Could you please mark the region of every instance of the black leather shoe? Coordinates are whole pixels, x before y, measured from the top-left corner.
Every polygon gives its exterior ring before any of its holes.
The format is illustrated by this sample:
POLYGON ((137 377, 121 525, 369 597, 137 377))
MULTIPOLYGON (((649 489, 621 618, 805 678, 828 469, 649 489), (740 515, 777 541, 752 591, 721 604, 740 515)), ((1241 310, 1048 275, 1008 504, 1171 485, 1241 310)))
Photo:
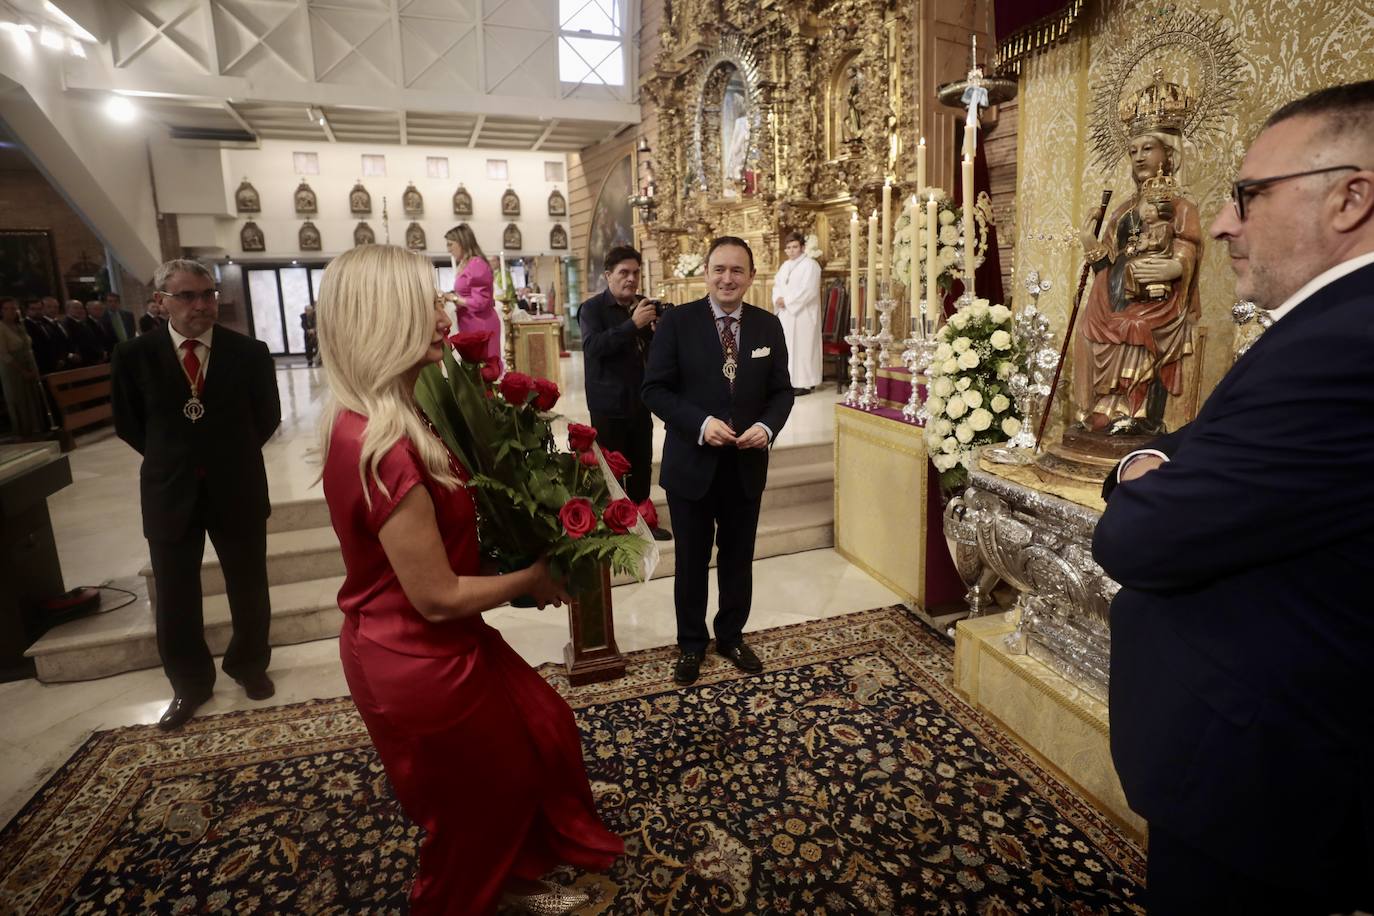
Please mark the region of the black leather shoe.
POLYGON ((745 643, 741 642, 727 648, 718 648, 719 654, 728 660, 738 668, 747 673, 760 673, 764 667, 762 662, 754 652, 745 643))
POLYGON ((694 683, 699 677, 700 665, 703 659, 703 653, 682 651, 675 663, 673 677, 676 684, 685 686, 694 683))
POLYGON ((275 694, 275 686, 270 677, 265 672, 260 674, 239 679, 235 679, 244 689, 249 699, 257 701, 268 699, 275 694))
POLYGON ((655 541, 670 541, 674 539, 672 533, 667 530, 660 527, 653 527, 651 529, 651 533, 655 541))
POLYGON ((803 396, 807 395, 811 393, 813 389, 811 388, 794 388, 794 396, 803 396))
POLYGON ((158 722, 158 728, 169 731, 179 729, 194 716, 195 711, 209 698, 194 699, 189 697, 175 696, 158 722))

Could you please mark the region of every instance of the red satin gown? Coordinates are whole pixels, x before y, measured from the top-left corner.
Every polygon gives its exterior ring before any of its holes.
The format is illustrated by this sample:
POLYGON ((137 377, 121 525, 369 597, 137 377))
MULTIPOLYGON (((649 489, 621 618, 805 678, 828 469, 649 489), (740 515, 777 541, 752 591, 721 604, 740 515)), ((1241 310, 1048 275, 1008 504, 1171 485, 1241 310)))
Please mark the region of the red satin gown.
POLYGON ((622 839, 605 828, 596 812, 583 761, 579 733, 570 707, 480 616, 444 623, 429 623, 410 605, 380 544, 377 533, 399 502, 413 486, 425 486, 433 502, 451 568, 459 575, 478 575, 479 555, 473 502, 466 488, 447 490, 431 481, 413 445, 405 439, 386 453, 378 469, 386 494, 368 479, 371 507, 364 500, 359 458, 366 418, 343 411, 333 429, 322 482, 348 574, 337 599, 345 617, 340 640, 341 659, 349 688, 405 813, 425 830, 417 876, 410 894, 411 910, 418 914, 485 914, 494 911, 508 878, 536 879, 562 863, 602 872, 624 851, 622 839))

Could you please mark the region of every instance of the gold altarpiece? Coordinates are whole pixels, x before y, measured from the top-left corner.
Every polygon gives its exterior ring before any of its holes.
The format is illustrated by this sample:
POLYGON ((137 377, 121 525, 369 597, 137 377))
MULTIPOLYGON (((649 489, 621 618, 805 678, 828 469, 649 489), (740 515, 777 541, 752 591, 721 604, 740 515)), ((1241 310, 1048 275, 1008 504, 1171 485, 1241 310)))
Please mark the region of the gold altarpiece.
MULTIPOLYGON (((868 214, 879 207, 884 178, 892 177, 894 212, 915 191, 917 139, 927 137, 928 183, 950 188, 954 118, 934 103, 936 84, 957 77, 967 65, 969 39, 985 21, 981 3, 949 13, 959 18, 941 21, 934 3, 891 4, 882 0, 842 0, 821 4, 799 0, 665 0, 657 54, 641 86, 648 131, 657 130, 650 177, 657 189, 654 217, 637 225, 639 239, 657 252, 652 292, 678 302, 704 295, 704 279, 672 277, 679 254, 704 253, 707 240, 726 233, 744 238, 755 251, 757 276, 748 301, 771 308, 771 283, 781 259, 781 238, 791 230, 818 236, 825 279, 847 276, 850 260, 848 223, 857 211, 866 230, 868 214)), ((893 315, 895 328, 907 327, 905 303, 893 315)), ((643 164, 636 164, 642 186, 646 179, 643 164)))

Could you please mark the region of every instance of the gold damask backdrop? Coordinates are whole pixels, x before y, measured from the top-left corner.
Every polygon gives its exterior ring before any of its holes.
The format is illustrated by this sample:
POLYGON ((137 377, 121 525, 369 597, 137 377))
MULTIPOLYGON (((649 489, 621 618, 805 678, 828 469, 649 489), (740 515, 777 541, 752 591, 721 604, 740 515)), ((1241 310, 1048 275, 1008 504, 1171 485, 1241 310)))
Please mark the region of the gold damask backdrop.
MULTIPOLYGON (((1119 0, 1105 0, 1085 13, 1073 37, 1024 62, 1020 77, 1015 261, 1017 302, 1024 300, 1019 280, 1033 268, 1054 281, 1054 289, 1039 300, 1062 336, 1083 258, 1080 246, 1062 241, 1066 228, 1080 226, 1106 186, 1115 190, 1114 206, 1131 193, 1132 184, 1123 159, 1104 172, 1093 164, 1091 121, 1093 93, 1109 68, 1113 54, 1152 24, 1150 17, 1159 14, 1159 5, 1119 0)), ((1223 18, 1238 56, 1240 87, 1222 137, 1185 147, 1182 182, 1199 205, 1205 225, 1215 217, 1247 147, 1268 114, 1279 105, 1315 89, 1341 82, 1374 77, 1374 2, 1370 0, 1201 0, 1178 5, 1223 18)), ((1207 348, 1200 370, 1200 391, 1205 398, 1230 365, 1235 328, 1229 313, 1234 300, 1234 282, 1225 245, 1207 239, 1199 280, 1207 348)), ((1210 87, 1193 85, 1195 93, 1206 93, 1210 87)), ((1177 77, 1191 76, 1183 64, 1177 77)), ((1067 409, 1067 398, 1057 399, 1058 406, 1067 409)))

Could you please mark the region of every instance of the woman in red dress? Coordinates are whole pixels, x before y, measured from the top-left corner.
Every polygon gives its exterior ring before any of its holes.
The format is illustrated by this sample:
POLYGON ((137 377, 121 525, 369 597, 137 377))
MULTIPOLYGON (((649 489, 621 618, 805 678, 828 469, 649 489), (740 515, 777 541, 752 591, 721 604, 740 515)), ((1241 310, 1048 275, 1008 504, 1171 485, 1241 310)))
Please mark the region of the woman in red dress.
POLYGON ((412 396, 416 377, 425 365, 439 361, 449 327, 426 259, 396 246, 359 246, 336 258, 325 271, 317 312, 319 342, 334 402, 324 427, 324 489, 348 575, 337 599, 344 616, 339 649, 350 690, 404 811, 426 831, 410 902, 415 913, 486 914, 503 899, 537 913, 570 913, 587 899, 536 880, 561 863, 604 871, 623 850, 622 840, 603 826, 593 804, 574 716, 566 702, 483 621, 482 612, 529 594, 542 606, 566 598, 544 561, 506 576, 481 576, 473 500, 462 484, 462 469, 422 418, 412 396))

